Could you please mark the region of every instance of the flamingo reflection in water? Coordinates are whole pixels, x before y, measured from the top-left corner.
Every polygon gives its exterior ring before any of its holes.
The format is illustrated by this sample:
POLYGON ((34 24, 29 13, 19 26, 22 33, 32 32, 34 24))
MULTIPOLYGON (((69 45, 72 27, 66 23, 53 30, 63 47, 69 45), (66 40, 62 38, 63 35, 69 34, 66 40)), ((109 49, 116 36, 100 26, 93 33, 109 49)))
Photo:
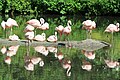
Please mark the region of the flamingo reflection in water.
POLYGON ((85 20, 87 21, 83 21, 82 25, 83 23, 83 25, 82 29, 86 29, 87 31, 87 39, 88 37, 91 38, 91 36, 92 30, 96 28, 96 23, 95 22, 90 20, 85 20), (88 35, 89 33, 89 37, 88 35))
POLYGON ((71 61, 69 59, 65 58, 64 57, 63 53, 60 51, 59 50, 56 56, 56 59, 57 57, 59 61, 64 69, 67 70, 66 73, 67 76, 71 76, 71 70, 70 72, 71 68, 71 61))
POLYGON ((106 64, 109 68, 118 68, 116 67, 120 66, 120 63, 118 61, 108 60, 104 60, 106 64))
POLYGON ((4 61, 6 61, 4 62, 10 65, 11 63, 11 57, 7 56, 4 61))
POLYGON ((91 71, 92 67, 91 63, 85 60, 82 61, 82 67, 81 65, 82 69, 89 71, 91 71))
POLYGON ((71 68, 71 61, 66 59, 65 58, 62 62, 62 64, 63 68, 67 70, 66 74, 68 75, 66 76, 71 76, 71 70, 70 72, 71 68))
POLYGON ((26 70, 33 71, 34 70, 34 66, 38 64, 39 64, 40 67, 43 67, 44 66, 44 62, 41 57, 31 56, 29 56, 30 50, 30 46, 28 44, 26 56, 24 58, 25 66, 24 66, 26 70))
POLYGON ((90 51, 82 50, 82 53, 89 59, 95 59, 95 55, 94 51, 90 51))
POLYGON ((4 46, 2 46, 1 51, 2 54, 5 54, 7 50, 8 49, 4 46))
POLYGON ((7 48, 4 46, 3 46, 1 50, 2 54, 6 54, 6 58, 4 59, 5 63, 10 64, 11 64, 11 57, 15 55, 16 55, 17 51, 18 51, 19 45, 13 45, 15 46, 11 46, 7 48))
POLYGON ((44 55, 45 56, 47 56, 49 53, 48 49, 46 48, 48 47, 42 46, 36 46, 34 47, 35 51, 36 51, 44 55))

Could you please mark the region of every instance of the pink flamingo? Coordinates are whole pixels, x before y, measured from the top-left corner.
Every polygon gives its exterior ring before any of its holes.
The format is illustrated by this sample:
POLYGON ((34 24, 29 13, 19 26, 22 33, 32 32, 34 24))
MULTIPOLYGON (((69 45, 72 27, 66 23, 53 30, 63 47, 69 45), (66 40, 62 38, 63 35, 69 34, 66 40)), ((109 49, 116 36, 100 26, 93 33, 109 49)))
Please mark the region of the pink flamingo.
POLYGON ((57 40, 57 32, 55 32, 55 35, 52 35, 47 38, 47 41, 52 42, 57 42, 58 38, 57 40))
POLYGON ((42 35, 39 34, 34 37, 34 40, 42 42, 46 40, 46 34, 44 33, 40 34, 42 35))
POLYGON ((116 23, 116 25, 112 24, 109 25, 105 30, 105 32, 109 32, 113 33, 114 32, 118 32, 120 30, 119 27, 119 23, 116 23))
POLYGON ((24 28, 24 32, 30 32, 34 30, 34 27, 30 25, 27 25, 25 29, 24 28))
POLYGON ((49 28, 49 24, 46 22, 39 27, 37 28, 39 29, 45 31, 43 30, 48 30, 49 28))
POLYGON ((6 28, 11 28, 11 35, 12 33, 12 27, 14 26, 18 26, 17 22, 13 19, 12 18, 8 18, 8 20, 6 22, 4 21, 1 22, 1 25, 5 31, 6 28))
POLYGON ((119 23, 116 23, 116 25, 112 24, 109 25, 105 30, 105 32, 111 32, 112 34, 112 41, 113 39, 113 32, 118 32, 120 30, 119 27, 119 23))
POLYGON ((60 25, 54 29, 59 33, 60 37, 60 40, 63 33, 64 27, 61 25, 60 25))
MULTIPOLYGON (((90 35, 90 39, 91 37, 92 30, 96 28, 96 23, 95 22, 90 20, 85 20, 87 21, 83 21, 82 25, 83 23, 83 25, 82 29, 86 29, 89 33, 90 35)), ((88 39, 88 34, 87 37, 88 39)))
MULTIPOLYGON (((64 35, 68 36, 71 32, 72 31, 71 26, 72 22, 71 24, 71 20, 68 20, 67 25, 63 30, 64 35)), ((69 41, 69 40, 68 39, 68 41, 69 41)))
POLYGON ((39 21, 40 20, 34 19, 32 19, 26 22, 26 23, 36 28, 40 27, 41 25, 39 21))
POLYGON ((34 38, 34 32, 32 30, 31 32, 27 32, 25 33, 25 37, 28 41, 28 44, 30 41, 31 43, 34 38))
POLYGON ((18 36, 14 34, 12 35, 10 35, 9 38, 10 41, 19 41, 20 40, 18 36))

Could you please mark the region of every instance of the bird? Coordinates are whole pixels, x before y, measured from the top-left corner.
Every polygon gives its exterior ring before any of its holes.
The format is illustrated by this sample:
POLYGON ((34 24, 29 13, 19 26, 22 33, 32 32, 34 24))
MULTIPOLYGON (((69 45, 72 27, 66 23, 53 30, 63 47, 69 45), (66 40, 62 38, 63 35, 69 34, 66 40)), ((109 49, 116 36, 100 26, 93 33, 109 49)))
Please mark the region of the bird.
POLYGON ((42 42, 46 40, 46 34, 44 33, 40 34, 42 35, 38 34, 33 38, 35 39, 33 40, 38 41, 42 42))
POLYGON ((24 31, 25 32, 30 32, 34 30, 34 27, 33 26, 28 24, 25 28, 24 31))
POLYGON ((109 68, 115 68, 120 65, 120 63, 116 61, 110 60, 104 60, 106 64, 109 68))
POLYGON ((43 30, 48 30, 49 28, 49 24, 46 22, 39 27, 37 28, 39 29, 45 31, 43 30))
POLYGON ((118 32, 120 30, 119 25, 119 23, 116 23, 116 25, 112 24, 108 24, 110 25, 105 29, 105 32, 109 32, 113 33, 114 32, 118 32))
POLYGON ((15 34, 11 35, 9 37, 10 42, 11 41, 19 41, 20 40, 18 36, 15 34))
POLYGON ((36 19, 30 19, 32 20, 28 20, 26 23, 34 27, 35 29, 35 36, 36 34, 36 29, 41 26, 40 21, 36 19))
POLYGON ((58 32, 60 36, 60 41, 61 39, 61 37, 63 33, 64 27, 61 25, 60 25, 54 29, 58 32))
POLYGON ((35 28, 36 28, 41 26, 40 21, 36 19, 30 19, 32 20, 28 20, 26 23, 34 27, 35 28))
POLYGON ((87 32, 87 37, 88 39, 88 34, 89 32, 89 36, 91 39, 91 36, 92 30, 96 28, 96 24, 95 21, 89 20, 85 20, 87 21, 83 21, 82 24, 83 24, 82 29, 86 29, 87 31, 88 33, 87 32))
POLYGON ((72 25, 71 20, 68 20, 67 25, 63 30, 63 34, 68 36, 71 32, 72 31, 71 26, 72 25))
POLYGON ((95 59, 95 55, 94 51, 88 51, 82 50, 83 54, 89 59, 95 59))
POLYGON ((55 32, 55 35, 50 35, 47 39, 47 41, 52 42, 57 42, 58 38, 57 40, 57 32, 55 32))
POLYGON ((116 32, 120 31, 119 24, 120 23, 116 23, 116 25, 112 24, 108 24, 110 25, 106 28, 104 32, 111 32, 112 33, 112 37, 111 42, 113 46, 113 33, 116 32))
POLYGON ((27 42, 32 42, 32 41, 34 38, 34 32, 32 31, 28 32, 25 33, 25 38, 29 41, 27 42))
MULTIPOLYGON (((8 28, 11 28, 11 33, 10 33, 12 36, 12 27, 14 26, 18 26, 17 22, 13 19, 12 18, 8 18, 6 22, 4 21, 1 22, 1 25, 4 30, 8 28)), ((6 37, 7 37, 7 36, 6 35, 6 37)))

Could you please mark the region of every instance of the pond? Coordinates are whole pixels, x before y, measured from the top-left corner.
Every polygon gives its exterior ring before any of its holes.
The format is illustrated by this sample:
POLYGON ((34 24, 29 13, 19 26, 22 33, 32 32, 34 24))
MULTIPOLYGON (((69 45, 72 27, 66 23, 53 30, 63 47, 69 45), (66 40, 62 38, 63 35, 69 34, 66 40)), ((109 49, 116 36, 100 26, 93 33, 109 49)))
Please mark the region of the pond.
MULTIPOLYGON (((74 48, 63 46, 51 46, 37 45, 31 46, 26 43, 22 45, 18 45, 12 44, 14 45, 2 44, 0 46, 1 51, 0 54, 0 79, 3 80, 55 80, 119 80, 120 78, 120 66, 113 68, 115 64, 115 66, 120 63, 117 63, 120 58, 120 32, 117 32, 113 34, 104 32, 104 31, 108 25, 112 23, 115 24, 120 21, 120 17, 114 17, 106 16, 108 17, 103 16, 93 17, 95 16, 88 17, 75 15, 71 16, 50 15, 40 15, 36 17, 37 16, 31 15, 16 15, 12 17, 10 18, 12 18, 16 20, 19 26, 17 27, 13 27, 13 32, 11 33, 18 35, 21 40, 25 40, 24 31, 25 27, 27 26, 26 22, 31 19, 35 18, 39 20, 42 16, 44 18, 46 22, 48 22, 50 27, 49 30, 44 31, 46 33, 46 37, 47 37, 55 33, 55 27, 56 27, 61 24, 65 27, 67 25, 67 21, 70 20, 72 21, 72 31, 70 35, 68 37, 70 41, 81 41, 86 39, 87 37, 86 30, 82 30, 82 22, 88 19, 94 20, 96 23, 96 29, 93 30, 91 34, 91 38, 95 40, 104 41, 112 45, 111 47, 106 47, 93 51, 88 51, 82 50, 78 48, 74 48), (113 66, 112 68, 110 68, 108 63, 110 62, 109 60, 113 61, 114 62, 109 64, 113 66)), ((3 39, 8 38, 8 37, 10 33, 10 28, 5 31, 1 28, 0 29, 0 38, 3 39)), ((1 15, 0 19, 0 23, 3 20, 7 20, 10 16, 9 15, 5 15, 5 16, 1 15)), ((36 34, 41 34, 43 31, 39 30, 36 30, 36 34)), ((65 40, 66 36, 63 35, 61 38, 61 42, 65 40)), ((59 36, 58 34, 58 38, 59 40, 59 36)))

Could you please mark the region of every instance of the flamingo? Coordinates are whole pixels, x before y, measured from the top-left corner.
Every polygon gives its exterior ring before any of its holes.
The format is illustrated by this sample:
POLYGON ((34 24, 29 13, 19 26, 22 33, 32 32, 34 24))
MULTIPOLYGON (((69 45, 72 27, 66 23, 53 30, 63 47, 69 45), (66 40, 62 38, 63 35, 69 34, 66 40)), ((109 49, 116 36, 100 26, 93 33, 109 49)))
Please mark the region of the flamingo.
POLYGON ((116 23, 116 25, 112 24, 108 24, 110 25, 105 29, 105 32, 111 32, 112 34, 112 41, 113 39, 113 34, 114 32, 118 32, 120 30, 119 25, 119 23, 116 23))
POLYGON ((72 22, 71 24, 71 20, 68 20, 67 25, 63 30, 64 35, 68 36, 71 32, 72 31, 71 26, 72 22))
POLYGON ((34 30, 34 27, 30 25, 27 25, 25 29, 24 28, 24 32, 30 32, 34 30))
MULTIPOLYGON (((32 19, 26 22, 26 23, 32 26, 36 29, 39 27, 41 26, 40 21, 36 19, 32 19)), ((36 34, 36 30, 35 31, 35 36, 36 34)))
POLYGON ((82 63, 83 61, 82 69, 86 69, 84 70, 90 71, 92 68, 92 66, 90 62, 83 60, 82 63))
POLYGON ((45 31, 43 30, 48 30, 49 28, 49 24, 46 22, 39 27, 37 28, 39 29, 45 31))
POLYGON ((6 62, 4 63, 11 64, 11 57, 7 56, 4 61, 6 62))
MULTIPOLYGON (((82 29, 86 29, 89 33, 90 35, 90 39, 91 37, 92 30, 96 28, 96 23, 95 22, 90 20, 85 20, 87 21, 83 21, 82 25, 83 23, 83 25, 82 29)), ((88 39, 88 34, 87 37, 88 39)))
POLYGON ((40 36, 39 34, 35 36, 34 40, 42 42, 46 40, 46 34, 44 33, 43 32, 40 36))
POLYGON ((60 40, 63 33, 64 27, 61 25, 60 25, 54 29, 59 33, 60 37, 60 40))
POLYGON ((26 22, 26 23, 34 27, 35 28, 42 26, 41 25, 39 20, 35 19, 32 19, 26 22))
POLYGON ((115 68, 120 65, 120 63, 116 61, 110 60, 104 60, 106 64, 109 68, 115 68))
POLYGON ((55 35, 52 35, 47 38, 47 41, 52 42, 57 42, 58 38, 57 40, 57 32, 55 32, 55 35))
POLYGON ((18 26, 17 22, 13 19, 12 18, 8 18, 6 22, 4 21, 1 22, 1 25, 4 30, 7 28, 11 28, 11 35, 12 33, 12 27, 14 26, 18 26))
POLYGON ((64 69, 67 69, 67 73, 66 71, 67 76, 71 76, 71 71, 70 73, 71 67, 71 61, 69 60, 63 60, 63 61, 62 65, 64 69))
POLYGON ((18 36, 14 34, 12 35, 10 35, 9 38, 10 41, 19 41, 20 40, 18 36))
POLYGON ((32 31, 28 32, 26 32, 25 35, 25 37, 28 41, 28 46, 30 41, 31 43, 34 38, 34 32, 32 31))
POLYGON ((88 51, 82 50, 83 54, 89 59, 94 59, 95 58, 95 54, 94 51, 88 51))
POLYGON ((44 31, 49 29, 49 24, 46 22, 45 22, 44 18, 40 18, 40 22, 41 26, 37 28, 43 31, 44 33, 44 31))

